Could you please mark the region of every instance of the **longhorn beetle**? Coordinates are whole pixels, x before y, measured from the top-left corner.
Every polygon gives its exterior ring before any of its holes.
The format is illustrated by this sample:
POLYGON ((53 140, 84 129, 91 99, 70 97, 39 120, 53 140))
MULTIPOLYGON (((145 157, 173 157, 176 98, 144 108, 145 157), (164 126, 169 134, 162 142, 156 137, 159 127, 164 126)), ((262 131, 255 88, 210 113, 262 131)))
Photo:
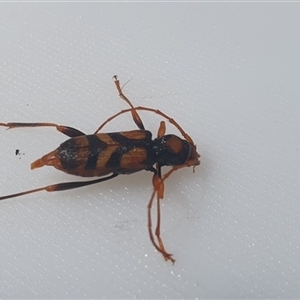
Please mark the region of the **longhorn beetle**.
POLYGON ((131 174, 143 170, 152 171, 153 175, 152 183, 154 188, 148 205, 148 228, 150 239, 155 248, 162 254, 165 260, 175 261, 171 254, 167 252, 160 236, 160 224, 161 220, 160 203, 164 196, 164 182, 174 171, 184 167, 195 167, 200 164, 200 156, 197 152, 196 146, 191 138, 174 119, 158 110, 142 106, 134 107, 129 99, 124 95, 118 77, 114 76, 114 81, 119 95, 130 107, 115 114, 106 120, 93 134, 87 135, 74 128, 53 123, 0 123, 0 125, 9 129, 23 127, 54 127, 60 132, 71 138, 64 142, 56 149, 38 159, 31 164, 31 170, 47 165, 69 174, 85 177, 102 177, 88 181, 79 181, 60 183, 34 189, 0 197, 1 200, 17 197, 44 190, 48 192, 68 190, 106 181, 116 177, 121 174, 131 174), (184 138, 171 134, 166 134, 165 122, 161 120, 156 139, 152 139, 152 133, 146 130, 137 111, 147 111, 152 112, 164 118, 176 127, 184 138), (116 117, 129 112, 138 128, 137 130, 109 133, 99 133, 102 128, 116 117), (156 195, 157 204, 157 221, 155 233, 156 240, 152 230, 151 209, 156 195), (168 172, 162 176, 162 166, 173 166, 168 172))

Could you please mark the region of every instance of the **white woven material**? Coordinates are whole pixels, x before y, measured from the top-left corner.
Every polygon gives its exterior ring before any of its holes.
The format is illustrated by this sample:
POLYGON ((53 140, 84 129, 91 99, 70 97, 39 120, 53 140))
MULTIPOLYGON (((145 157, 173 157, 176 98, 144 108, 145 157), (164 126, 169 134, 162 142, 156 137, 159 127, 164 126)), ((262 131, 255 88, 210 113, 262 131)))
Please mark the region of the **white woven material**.
MULTIPOLYGON (((179 171, 166 182, 165 198, 163 202, 162 234, 166 247, 177 260, 174 266, 167 262, 155 251, 148 238, 146 207, 152 191, 150 172, 142 172, 90 187, 59 193, 38 193, 15 199, 0 202, 0 298, 7 298, 296 298, 300 296, 300 192, 299 155, 300 71, 299 16, 298 8, 290 4, 213 3, 23 3, 2 3, 0 13, 0 122, 54 122, 75 127, 90 134, 108 117, 128 106, 119 99, 111 77, 117 73, 122 83, 130 81, 123 90, 134 104, 157 108, 172 116, 193 138, 198 147, 202 162, 193 175, 191 168, 179 171)), ((49 167, 30 171, 30 163, 57 146, 67 138, 50 128, 6 130, 0 126, 0 196, 59 182, 78 180, 49 167)), ((129 115, 111 122, 104 131, 117 131, 136 129, 129 115)), ((161 118, 148 113, 142 113, 143 122, 155 135, 161 118)), ((167 131, 176 132, 168 123, 167 131)))

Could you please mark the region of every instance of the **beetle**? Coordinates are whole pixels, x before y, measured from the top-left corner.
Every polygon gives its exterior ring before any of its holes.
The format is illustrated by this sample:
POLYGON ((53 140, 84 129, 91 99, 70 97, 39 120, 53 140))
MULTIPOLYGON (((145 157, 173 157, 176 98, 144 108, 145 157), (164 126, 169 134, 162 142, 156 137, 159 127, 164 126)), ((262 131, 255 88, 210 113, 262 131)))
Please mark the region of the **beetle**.
POLYGON ((88 181, 79 181, 59 183, 0 197, 0 201, 42 191, 52 192, 77 188, 106 181, 123 174, 131 174, 143 170, 153 172, 153 191, 147 207, 148 215, 148 230, 151 242, 154 246, 163 256, 165 260, 170 260, 173 264, 176 260, 166 250, 160 235, 160 223, 161 219, 160 202, 164 196, 164 181, 175 171, 184 167, 193 167, 193 171, 200 163, 200 156, 192 139, 179 125, 176 121, 159 110, 141 106, 134 107, 131 102, 123 93, 118 77, 114 76, 114 82, 119 95, 130 107, 115 114, 102 123, 94 133, 87 135, 72 127, 50 123, 0 123, 0 125, 9 129, 23 127, 54 127, 60 132, 70 137, 56 149, 36 160, 31 165, 31 170, 47 165, 69 174, 85 177, 101 177, 88 181), (178 129, 183 138, 173 134, 166 134, 166 128, 165 121, 161 121, 156 138, 152 139, 152 133, 145 128, 137 111, 146 111, 154 113, 168 121, 178 129), (106 133, 99 133, 105 125, 117 117, 126 113, 130 113, 138 129, 129 131, 106 133), (157 205, 157 220, 155 237, 152 228, 151 209, 156 195, 157 205), (162 176, 162 166, 172 166, 170 170, 162 176))

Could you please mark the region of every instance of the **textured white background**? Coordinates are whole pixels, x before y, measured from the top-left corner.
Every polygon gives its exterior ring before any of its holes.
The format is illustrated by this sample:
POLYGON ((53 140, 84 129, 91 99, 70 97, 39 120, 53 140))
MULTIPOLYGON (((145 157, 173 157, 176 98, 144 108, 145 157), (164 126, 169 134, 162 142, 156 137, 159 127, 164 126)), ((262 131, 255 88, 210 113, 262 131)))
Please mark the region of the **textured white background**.
MULTIPOLYGON (((58 193, 40 193, 0 202, 0 298, 290 298, 300 298, 300 176, 299 165, 300 137, 299 131, 300 97, 300 4, 266 3, 188 3, 72 3, 1 3, 0 11, 0 122, 16 121, 25 122, 50 121, 72 126, 91 134, 104 119, 127 106, 118 97, 111 78, 117 73, 123 83, 132 79, 124 90, 134 104, 158 108, 174 117, 194 139, 202 156, 202 163, 193 175, 191 168, 179 171, 167 181, 163 211, 163 237, 168 250, 172 252, 177 260, 174 266, 164 261, 151 245, 147 231, 146 205, 152 190, 150 173, 143 172, 86 188, 58 193)), ((75 179, 50 167, 30 171, 30 163, 59 145, 67 138, 50 128, 5 130, 4 126, 0 131, 0 196, 53 183, 75 179), (22 155, 16 156, 15 149, 19 149, 22 155)), ((128 115, 107 126, 106 131, 130 130, 136 128, 128 115)), ((145 113, 142 117, 147 127, 155 134, 161 118, 145 113)))

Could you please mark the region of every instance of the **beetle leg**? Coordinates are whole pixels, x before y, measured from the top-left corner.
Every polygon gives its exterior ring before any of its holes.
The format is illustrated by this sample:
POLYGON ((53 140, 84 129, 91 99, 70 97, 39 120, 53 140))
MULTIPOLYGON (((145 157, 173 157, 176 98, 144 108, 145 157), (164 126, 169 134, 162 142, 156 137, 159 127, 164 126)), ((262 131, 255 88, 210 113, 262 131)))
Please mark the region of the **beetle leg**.
POLYGON ((194 145, 194 143, 192 139, 183 129, 175 120, 167 115, 161 111, 157 109, 150 108, 141 106, 137 106, 139 107, 135 107, 135 110, 141 110, 153 112, 160 116, 164 118, 170 123, 178 129, 178 130, 182 135, 190 144, 194 145))
MULTIPOLYGON (((155 234, 156 235, 161 249, 165 252, 166 252, 163 242, 160 236, 161 213, 160 204, 161 206, 161 200, 163 199, 164 195, 164 183, 161 176, 161 168, 158 164, 157 166, 157 170, 158 170, 157 174, 154 174, 154 178, 153 179, 154 183, 153 185, 155 186, 157 197, 157 223, 156 227, 155 234)), ((175 260, 174 261, 172 260, 173 264, 175 260)))
POLYGON ((181 165, 179 166, 175 166, 162 176, 161 175, 161 168, 158 166, 156 166, 156 169, 152 167, 152 168, 148 170, 154 172, 153 179, 153 183, 154 189, 148 204, 148 228, 150 239, 155 248, 164 256, 165 260, 171 260, 174 265, 175 260, 170 253, 166 252, 163 242, 160 236, 160 230, 161 216, 160 203, 164 196, 164 182, 173 172, 187 166, 185 165, 181 165), (152 222, 151 211, 154 199, 157 193, 157 224, 155 232, 158 241, 158 245, 156 242, 152 230, 152 222))
POLYGON ((172 256, 172 254, 168 253, 165 249, 163 242, 160 236, 160 224, 161 220, 160 211, 160 201, 163 197, 164 191, 164 187, 163 180, 160 175, 160 168, 158 168, 153 176, 153 182, 154 190, 148 204, 148 228, 150 239, 155 248, 162 254, 165 260, 170 260, 174 264, 175 260, 172 256), (156 194, 157 196, 157 224, 155 232, 156 238, 157 236, 158 243, 155 241, 154 236, 152 230, 152 222, 151 213, 152 205, 156 194))
POLYGON ((125 109, 117 113, 109 118, 99 126, 97 130, 93 133, 96 134, 108 123, 117 117, 125 113, 130 112, 135 123, 138 127, 139 129, 144 130, 145 128, 139 116, 137 111, 140 110, 152 112, 164 118, 169 121, 172 125, 176 127, 182 135, 190 144, 194 145, 194 143, 192 139, 175 120, 159 110, 151 108, 140 106, 134 107, 129 99, 123 94, 122 89, 120 85, 120 83, 116 75, 112 77, 114 78, 116 87, 119 93, 120 98, 127 102, 128 104, 131 108, 129 109, 125 109))
MULTIPOLYGON (((140 106, 134 107, 134 110, 137 111, 139 110, 152 112, 164 118, 168 121, 174 126, 176 127, 181 134, 190 144, 194 145, 194 143, 192 139, 183 129, 175 120, 159 110, 151 108, 140 106)), ((128 109, 125 109, 115 114, 102 123, 94 133, 95 134, 96 134, 108 123, 117 117, 123 114, 130 112, 132 112, 132 108, 128 109)))
MULTIPOLYGON (((156 164, 156 172, 154 173, 153 180, 153 185, 157 195, 157 223, 155 233, 156 236, 159 244, 159 246, 162 251, 163 255, 166 260, 170 259, 174 264, 175 261, 170 254, 169 255, 166 251, 162 240, 160 236, 161 215, 161 211, 160 207, 162 198, 163 200, 164 194, 164 183, 161 174, 161 166, 158 165, 160 164, 156 164)), ((158 139, 159 138, 165 135, 166 129, 165 122, 161 120, 157 135, 158 139)))
POLYGON ((166 130, 166 126, 164 121, 161 121, 160 124, 157 135, 158 139, 159 138, 165 135, 166 130))
POLYGON ((56 127, 57 130, 62 133, 70 137, 74 137, 78 136, 85 135, 84 133, 74 128, 66 126, 60 125, 53 123, 24 123, 14 122, 10 122, 8 123, 0 123, 0 126, 4 126, 9 128, 7 129, 26 127, 56 127))
POLYGON ((42 191, 44 190, 48 192, 61 191, 82 187, 97 183, 103 182, 118 176, 116 172, 111 175, 103 178, 99 178, 95 180, 87 181, 80 181, 70 182, 60 183, 52 185, 48 185, 48 186, 30 190, 14 194, 4 196, 0 197, 0 200, 4 200, 21 196, 37 192, 42 191))
POLYGON ((114 78, 114 80, 117 90, 119 93, 120 98, 124 100, 131 108, 131 111, 132 117, 135 123, 138 127, 139 129, 144 130, 145 130, 145 128, 141 119, 139 115, 135 109, 135 108, 132 104, 130 100, 124 95, 122 89, 120 85, 120 81, 118 79, 116 75, 112 77, 114 78))

